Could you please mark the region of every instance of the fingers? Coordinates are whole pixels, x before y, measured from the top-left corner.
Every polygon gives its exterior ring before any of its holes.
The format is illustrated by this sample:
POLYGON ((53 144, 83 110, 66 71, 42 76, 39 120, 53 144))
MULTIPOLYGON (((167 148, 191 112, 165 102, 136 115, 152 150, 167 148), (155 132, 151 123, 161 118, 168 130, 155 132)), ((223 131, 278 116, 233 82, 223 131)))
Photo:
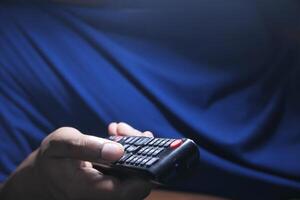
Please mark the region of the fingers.
POLYGON ((135 179, 127 177, 126 180, 121 180, 113 176, 105 175, 100 172, 96 169, 87 167, 88 168, 83 168, 78 171, 75 177, 76 177, 73 183, 81 183, 79 184, 73 184, 68 188, 67 195, 71 199, 75 198, 78 199, 93 199, 112 200, 116 199, 123 200, 140 200, 145 198, 150 192, 151 188, 151 184, 145 180, 139 179, 135 179))
POLYGON ((152 132, 148 131, 145 131, 144 133, 143 131, 143 135, 146 137, 154 137, 152 132))
POLYGON ((119 144, 102 138, 94 137, 96 136, 85 135, 81 133, 75 129, 66 127, 58 129, 43 140, 41 147, 41 151, 44 155, 52 157, 56 157, 69 158, 92 162, 115 161, 119 159, 124 153, 124 148, 119 144))
MULTIPOLYGON (((142 199, 150 193, 151 187, 149 182, 137 179, 131 179, 127 176, 125 180, 121 180, 115 177, 105 175, 93 167, 91 162, 114 161, 119 159, 124 153, 122 145, 105 139, 83 134, 73 128, 59 128, 44 139, 40 148, 37 163, 39 163, 38 171, 43 178, 52 195, 56 197, 66 197, 69 199, 101 199, 106 200, 113 199, 128 200, 126 199, 138 200, 142 199)), ((111 130, 118 132, 118 123, 116 128, 114 124, 110 126, 111 130)), ((132 131, 133 128, 128 125, 124 131, 132 131)))
POLYGON ((118 124, 117 129, 117 135, 121 135, 134 136, 141 136, 142 134, 141 132, 135 129, 129 125, 123 122, 122 122, 118 124))
POLYGON ((109 124, 108 127, 108 133, 112 135, 117 135, 117 131, 118 123, 114 122, 113 122, 109 124))
POLYGON ((142 132, 136 129, 135 129, 126 123, 122 122, 118 123, 114 122, 109 124, 108 129, 109 134, 113 135, 128 136, 140 136, 149 137, 153 137, 153 133, 149 131, 142 132))
POLYGON ((121 183, 120 180, 114 177, 104 175, 97 170, 93 168, 85 168, 82 175, 82 180, 78 181, 79 182, 84 183, 84 187, 83 187, 77 188, 80 193, 75 196, 81 196, 83 200, 84 199, 102 199, 106 200, 111 199, 118 199, 119 191, 116 190, 119 188, 121 183))

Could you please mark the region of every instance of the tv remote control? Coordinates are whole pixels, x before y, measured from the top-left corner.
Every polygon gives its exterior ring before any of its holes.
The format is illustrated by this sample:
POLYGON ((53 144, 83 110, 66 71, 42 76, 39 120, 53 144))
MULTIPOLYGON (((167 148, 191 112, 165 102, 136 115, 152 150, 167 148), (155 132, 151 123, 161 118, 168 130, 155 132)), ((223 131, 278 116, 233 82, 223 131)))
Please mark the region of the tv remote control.
POLYGON ((120 143, 124 146, 125 152, 123 156, 117 162, 105 167, 115 171, 127 174, 131 173, 137 176, 144 176, 156 183, 165 184, 177 177, 188 172, 188 171, 199 159, 199 154, 197 146, 192 140, 185 138, 177 139, 144 137, 132 136, 111 136, 107 139, 120 143))

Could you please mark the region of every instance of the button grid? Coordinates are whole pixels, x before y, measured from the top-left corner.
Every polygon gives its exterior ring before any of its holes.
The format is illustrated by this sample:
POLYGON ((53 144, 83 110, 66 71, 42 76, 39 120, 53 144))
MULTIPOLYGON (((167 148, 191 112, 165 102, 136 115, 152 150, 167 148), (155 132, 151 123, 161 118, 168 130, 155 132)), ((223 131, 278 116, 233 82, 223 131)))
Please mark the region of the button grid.
POLYGON ((166 149, 175 141, 174 139, 154 138, 145 137, 125 136, 110 136, 109 139, 120 143, 124 146, 125 152, 125 153, 122 158, 118 159, 120 160, 115 163, 118 164, 123 164, 131 166, 141 166, 150 167, 154 165, 159 159, 159 154, 163 152, 166 149))

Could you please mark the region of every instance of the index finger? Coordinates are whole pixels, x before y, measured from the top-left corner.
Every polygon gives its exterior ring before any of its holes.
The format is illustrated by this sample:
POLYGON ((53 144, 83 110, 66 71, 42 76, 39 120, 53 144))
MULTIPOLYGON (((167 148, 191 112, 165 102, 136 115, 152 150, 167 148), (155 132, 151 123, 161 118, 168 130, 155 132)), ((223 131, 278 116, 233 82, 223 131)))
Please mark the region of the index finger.
POLYGON ((115 161, 121 158, 124 153, 124 149, 122 145, 118 143, 105 139, 89 135, 83 134, 76 129, 67 127, 58 129, 51 134, 43 141, 40 149, 43 154, 50 157, 57 157, 70 158, 87 161, 94 162, 111 161, 115 161))

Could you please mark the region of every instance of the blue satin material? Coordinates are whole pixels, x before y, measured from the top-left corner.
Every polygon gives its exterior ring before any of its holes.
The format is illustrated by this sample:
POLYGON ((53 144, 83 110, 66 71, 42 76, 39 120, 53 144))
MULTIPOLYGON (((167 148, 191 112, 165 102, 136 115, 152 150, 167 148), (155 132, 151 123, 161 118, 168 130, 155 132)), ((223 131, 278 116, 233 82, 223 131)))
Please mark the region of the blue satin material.
POLYGON ((201 155, 201 160, 194 170, 193 175, 183 182, 175 183, 173 188, 197 192, 213 194, 236 199, 279 199, 299 196, 300 184, 300 46, 300 5, 295 1, 288 1, 184 0, 109 0, 95 6, 89 6, 61 4, 31 4, 3 3, 0 8, 0 182, 4 180, 31 151, 38 147, 42 139, 52 131, 61 126, 70 126, 75 127, 86 133, 105 137, 107 123, 114 121, 124 121, 139 129, 153 131, 157 137, 189 137, 197 142, 201 155))

